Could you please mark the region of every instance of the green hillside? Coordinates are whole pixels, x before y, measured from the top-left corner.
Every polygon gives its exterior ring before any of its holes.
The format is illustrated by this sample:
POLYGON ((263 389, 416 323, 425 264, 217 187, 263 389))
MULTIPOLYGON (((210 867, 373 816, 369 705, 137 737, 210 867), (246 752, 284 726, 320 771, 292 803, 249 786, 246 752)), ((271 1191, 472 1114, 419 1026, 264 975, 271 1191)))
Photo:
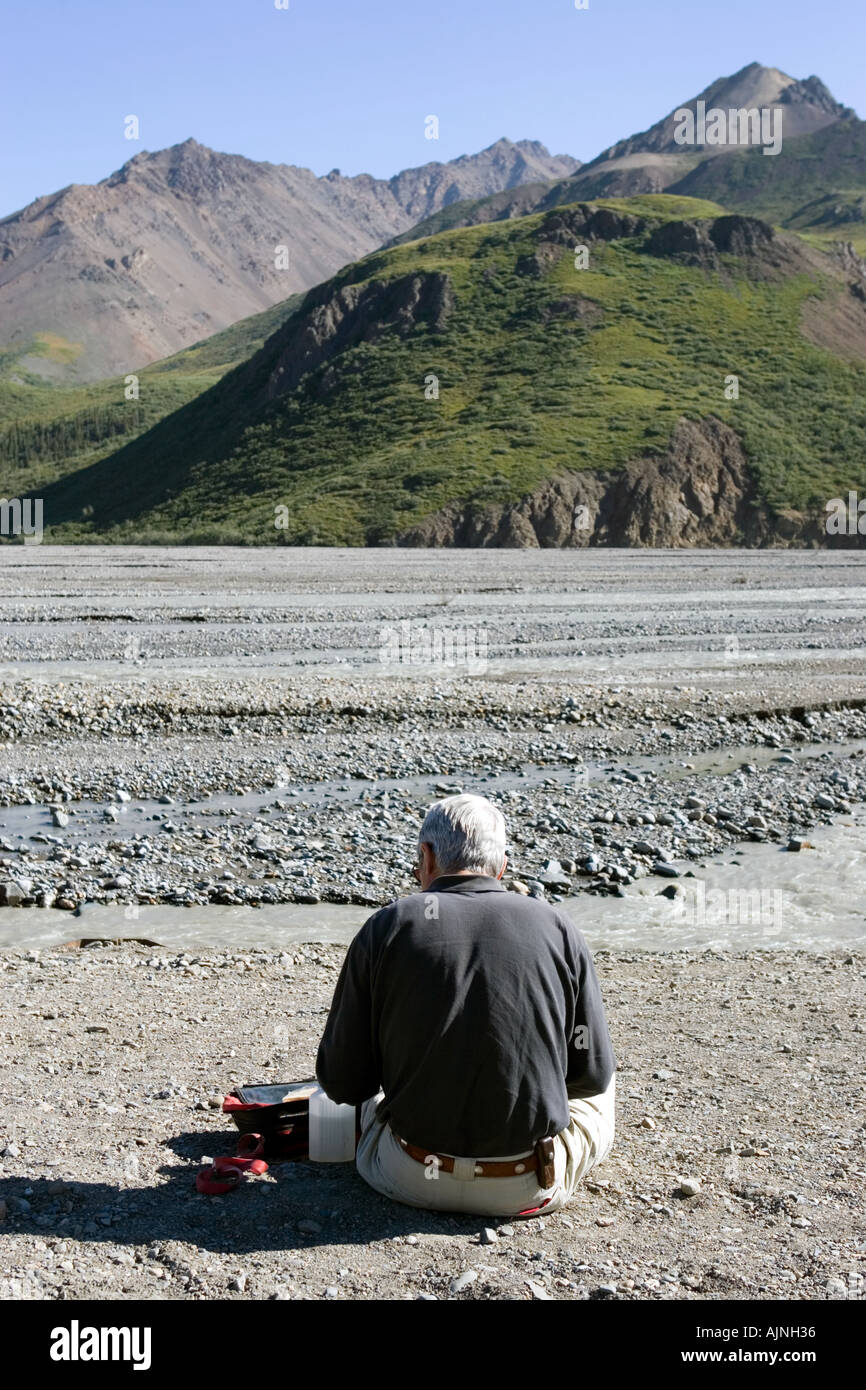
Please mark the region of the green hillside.
POLYGON ((52 356, 65 349, 42 334, 42 341, 0 353, 0 496, 17 496, 26 488, 31 492, 112 452, 120 441, 136 437, 216 383, 233 365, 249 357, 285 320, 302 296, 296 296, 139 372, 138 400, 125 398, 125 377, 74 388, 52 386, 22 370, 21 359, 34 353, 52 356))
POLYGON ((785 141, 778 155, 765 157, 759 148, 746 149, 707 159, 668 191, 675 193, 714 200, 729 209, 754 213, 786 228, 813 230, 816 234, 834 240, 851 240, 862 254, 866 251, 866 122, 853 118, 834 123, 811 135, 785 141))
POLYGON ((866 480, 866 352, 850 342, 849 314, 866 314, 831 258, 756 222, 716 217, 706 203, 659 196, 556 209, 544 214, 447 233, 369 256, 307 294, 264 346, 197 397, 109 456, 73 470, 41 490, 50 539, 278 542, 336 544, 384 543, 453 499, 515 500, 561 470, 619 468, 629 460, 664 453, 679 418, 718 417, 743 440, 759 497, 775 510, 807 509, 866 480), (830 330, 841 312, 848 332, 842 356, 814 344, 801 328, 804 313, 830 330), (739 400, 724 399, 724 380, 733 373, 740 379, 739 400), (589 268, 575 268, 573 247, 588 244, 589 268), (425 382, 438 377, 439 399, 425 399, 425 382), (286 528, 274 527, 277 506, 285 507, 286 528))
MULTIPOLYGON (((765 156, 758 147, 690 160, 694 168, 666 189, 667 196, 699 199, 718 209, 735 210, 759 217, 785 228, 812 232, 819 240, 850 240, 861 254, 866 254, 866 123, 854 117, 833 123, 814 134, 786 140, 777 156, 765 156)), ((452 203, 405 232, 391 244, 403 244, 448 230, 540 212, 581 200, 603 200, 613 175, 602 170, 596 177, 590 164, 568 178, 548 184, 532 184, 481 199, 452 203)))

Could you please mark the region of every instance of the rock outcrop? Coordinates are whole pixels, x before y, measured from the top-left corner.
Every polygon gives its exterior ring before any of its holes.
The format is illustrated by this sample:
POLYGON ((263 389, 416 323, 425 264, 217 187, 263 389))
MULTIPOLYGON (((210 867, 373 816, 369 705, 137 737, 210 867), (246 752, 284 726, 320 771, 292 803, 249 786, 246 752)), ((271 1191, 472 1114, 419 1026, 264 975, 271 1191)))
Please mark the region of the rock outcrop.
POLYGON ((682 418, 664 456, 638 458, 617 471, 588 470, 559 475, 514 504, 451 504, 404 533, 396 543, 403 546, 532 548, 539 547, 573 548, 591 546, 686 548, 819 541, 819 523, 793 513, 779 518, 758 502, 756 487, 737 434, 723 422, 711 416, 698 422, 682 418))
POLYGON ((293 389, 305 374, 361 342, 373 343, 391 332, 403 338, 421 321, 425 321, 435 334, 442 331, 456 302, 450 277, 440 272, 416 272, 385 282, 375 280, 362 285, 348 284, 333 292, 326 286, 326 295, 317 302, 315 292, 306 300, 303 315, 290 321, 282 331, 284 341, 268 381, 267 400, 293 389))

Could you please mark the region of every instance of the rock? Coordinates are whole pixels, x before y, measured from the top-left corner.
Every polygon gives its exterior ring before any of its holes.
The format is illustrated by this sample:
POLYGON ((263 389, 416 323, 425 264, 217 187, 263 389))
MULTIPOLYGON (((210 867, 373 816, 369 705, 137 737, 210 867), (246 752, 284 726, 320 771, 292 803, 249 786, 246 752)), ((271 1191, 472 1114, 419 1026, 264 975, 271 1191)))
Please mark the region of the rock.
POLYGON ((659 876, 670 877, 672 878, 681 876, 681 870, 671 863, 660 861, 656 861, 653 867, 653 873, 659 876))
POLYGON ((230 1281, 229 1288, 239 1292, 244 1292, 247 1285, 247 1277, 244 1273, 236 1276, 230 1281))
POLYGON ((692 1177, 686 1177, 679 1180, 677 1189, 680 1195, 684 1197, 692 1197, 698 1195, 701 1190, 700 1180, 692 1177))
POLYGON ((449 1289, 452 1294, 457 1294, 470 1285, 478 1278, 478 1272, 472 1268, 463 1272, 450 1280, 449 1289))
POLYGON ((20 906, 26 896, 20 884, 12 880, 0 882, 0 906, 16 907, 20 906))
POLYGON ((65 828, 69 823, 69 816, 62 811, 55 809, 52 813, 52 823, 59 828, 65 828))
POLYGON ((539 882, 545 885, 568 889, 571 887, 570 881, 558 859, 547 860, 538 878, 539 882))
POLYGON ((115 800, 120 803, 125 803, 130 801, 131 799, 130 793, 123 789, 119 788, 115 790, 115 800))
POLYGON ((328 1286, 325 1290, 325 1297, 334 1299, 339 1297, 339 1289, 335 1286, 328 1286))
POLYGON ((510 890, 522 895, 529 895, 530 890, 526 883, 516 879, 512 879, 510 886, 510 890))
POLYGON ((498 1233, 491 1227, 484 1227, 481 1232, 480 1241, 481 1245, 492 1245, 498 1241, 498 1233))
POLYGON ((510 1237, 514 1235, 514 1228, 509 1224, 499 1226, 499 1233, 501 1236, 510 1237))
POLYGON ((322 1229, 321 1224, 312 1219, 304 1218, 298 1224, 299 1233, 312 1235, 320 1233, 322 1229))
POLYGON ((805 849, 813 848, 811 843, 804 839, 794 837, 788 840, 787 847, 787 852, 799 852, 805 849))
POLYGON ((641 1118, 640 1127, 651 1130, 656 1129, 656 1124, 655 1120, 648 1116, 641 1118))
POLYGON ((537 1282, 526 1278, 525 1283, 530 1290, 534 1299, 541 1301, 552 1301, 552 1296, 537 1282))
POLYGON ((653 1077, 660 1080, 667 1081, 674 1079, 674 1073, 665 1069, 658 1069, 653 1072, 653 1077))
POLYGON ((658 892, 655 896, 663 896, 669 899, 677 899, 685 896, 685 890, 680 884, 670 884, 658 892))
POLYGON ((836 810, 836 803, 834 799, 824 793, 820 793, 814 797, 813 804, 816 808, 830 810, 836 810))

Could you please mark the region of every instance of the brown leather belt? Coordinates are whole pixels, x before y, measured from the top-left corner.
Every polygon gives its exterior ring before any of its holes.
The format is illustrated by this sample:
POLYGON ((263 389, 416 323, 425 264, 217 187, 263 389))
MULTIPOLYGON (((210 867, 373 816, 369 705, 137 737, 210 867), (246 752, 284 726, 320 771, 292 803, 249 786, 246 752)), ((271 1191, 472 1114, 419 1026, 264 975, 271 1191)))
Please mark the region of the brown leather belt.
MULTIPOLYGON (((535 1171, 541 1187, 546 1189, 552 1186, 554 1181, 553 1162, 553 1140, 540 1140, 534 1150, 514 1160, 504 1161, 476 1160, 474 1164, 474 1177, 519 1177, 529 1171, 535 1171)), ((452 1156, 432 1152, 411 1144, 395 1133, 396 1140, 410 1157, 429 1168, 434 1167, 448 1173, 454 1172, 455 1161, 452 1156)))

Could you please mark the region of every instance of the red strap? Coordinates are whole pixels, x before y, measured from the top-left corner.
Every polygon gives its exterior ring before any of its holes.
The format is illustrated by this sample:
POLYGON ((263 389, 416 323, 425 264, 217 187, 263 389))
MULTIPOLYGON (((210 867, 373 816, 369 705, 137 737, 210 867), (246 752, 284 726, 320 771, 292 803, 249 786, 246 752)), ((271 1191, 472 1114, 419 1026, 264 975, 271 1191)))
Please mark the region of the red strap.
POLYGON ((237 1156, 244 1159, 260 1159, 264 1153, 265 1147, 264 1139, 261 1134, 251 1132, 239 1135, 236 1151, 237 1156))
POLYGON ((202 1168, 197 1174, 195 1184, 197 1192, 207 1195, 222 1195, 235 1189, 239 1184, 242 1178, 242 1173, 237 1169, 219 1171, 216 1166, 202 1168))

